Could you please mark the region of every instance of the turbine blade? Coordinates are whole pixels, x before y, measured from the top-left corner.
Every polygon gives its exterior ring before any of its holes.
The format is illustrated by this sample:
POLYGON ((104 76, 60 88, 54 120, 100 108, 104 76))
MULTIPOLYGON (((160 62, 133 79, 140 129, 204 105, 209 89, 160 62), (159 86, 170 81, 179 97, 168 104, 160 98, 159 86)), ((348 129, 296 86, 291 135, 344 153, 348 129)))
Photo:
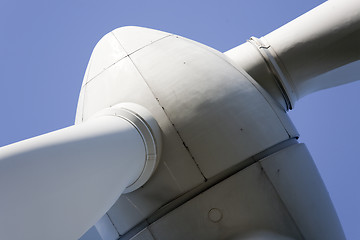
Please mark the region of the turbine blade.
POLYGON ((146 160, 146 151, 143 138, 135 126, 126 119, 115 116, 100 116, 85 123, 73 126, 13 144, 0 148, 0 233, 1 239, 37 239, 77 239, 99 220, 112 205, 126 188, 137 180, 143 171, 146 160))

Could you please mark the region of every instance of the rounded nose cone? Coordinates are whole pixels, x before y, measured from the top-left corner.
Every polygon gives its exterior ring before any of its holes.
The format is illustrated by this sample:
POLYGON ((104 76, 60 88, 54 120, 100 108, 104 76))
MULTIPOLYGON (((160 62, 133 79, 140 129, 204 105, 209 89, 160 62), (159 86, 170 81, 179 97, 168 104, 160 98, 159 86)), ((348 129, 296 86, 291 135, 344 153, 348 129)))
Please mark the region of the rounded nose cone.
POLYGON ((175 129, 185 145, 189 150, 205 177, 210 177, 277 143, 289 138, 289 131, 281 120, 288 121, 280 111, 273 110, 276 106, 270 98, 246 73, 239 70, 229 63, 223 54, 206 46, 181 37, 159 31, 136 27, 128 27, 117 29, 103 37, 95 48, 90 61, 84 81, 77 119, 85 120, 102 108, 108 107, 120 102, 133 102, 138 103, 150 109, 160 108, 175 129))
POLYGON ((217 174, 235 166, 245 166, 252 161, 250 157, 275 144, 298 135, 286 115, 249 75, 233 66, 223 54, 209 47, 182 37, 171 34, 139 27, 126 27, 115 30, 107 35, 97 44, 91 57, 80 94, 76 119, 76 124, 85 121, 102 109, 124 102, 132 102, 143 106, 149 110, 161 127, 163 143, 162 157, 155 175, 140 189, 132 193, 126 198, 120 198, 109 214, 115 222, 118 231, 123 234, 167 203, 204 182, 217 174))

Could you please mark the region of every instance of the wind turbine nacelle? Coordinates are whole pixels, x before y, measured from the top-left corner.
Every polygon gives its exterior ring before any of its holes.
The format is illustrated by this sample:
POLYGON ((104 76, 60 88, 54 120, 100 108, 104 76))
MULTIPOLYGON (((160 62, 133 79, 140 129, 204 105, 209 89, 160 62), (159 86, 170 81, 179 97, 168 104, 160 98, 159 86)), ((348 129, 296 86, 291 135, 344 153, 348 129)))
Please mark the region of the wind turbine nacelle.
MULTIPOLYGON (((186 38, 163 32, 139 27, 124 27, 115 30, 104 36, 96 46, 91 56, 84 78, 80 94, 76 117, 76 125, 85 122, 98 112, 123 102, 130 102, 138 104, 149 110, 159 125, 162 132, 162 157, 155 173, 144 186, 133 192, 121 196, 114 205, 97 225, 100 233, 108 234, 109 230, 102 230, 107 221, 120 235, 127 234, 127 239, 151 223, 159 228, 159 239, 169 239, 172 227, 179 232, 179 239, 196 238, 200 239, 225 238, 240 232, 255 232, 260 229, 271 229, 271 232, 296 238, 300 236, 296 229, 296 224, 306 224, 310 219, 314 219, 313 212, 301 216, 289 217, 288 210, 304 213, 304 204, 312 205, 313 210, 321 213, 330 211, 329 221, 315 220, 321 224, 334 227, 340 235, 330 232, 335 236, 341 236, 342 231, 325 188, 308 152, 303 144, 297 144, 298 134, 282 105, 277 102, 251 77, 243 70, 235 65, 229 57, 211 48, 186 38), (213 226, 212 211, 217 205, 221 210, 214 215, 222 216, 223 211, 238 213, 235 217, 223 216, 221 224, 228 231, 223 231, 222 236, 213 226), (287 172, 286 177, 277 183, 274 179, 269 180, 265 175, 271 176, 281 169, 287 172), (201 197, 207 196, 208 202, 200 207, 193 197, 210 187, 201 197), (273 189, 284 181, 290 184, 286 187, 279 187, 278 191, 285 194, 285 199, 279 200, 273 189), (202 227, 203 231, 191 230, 192 226, 202 219, 204 214, 209 216, 202 227), (290 195, 304 196, 307 201, 286 199, 290 195), (231 189, 237 189, 236 194, 227 199, 217 199, 235 191, 231 189), (302 186, 309 184, 305 181, 311 181, 314 187, 307 189, 302 186), (264 165, 258 164, 261 159, 268 159, 264 165), (282 165, 291 157, 291 165, 282 165), (184 210, 187 206, 193 204, 197 207, 184 210), (274 157, 269 157, 276 152, 282 152, 274 157), (301 175, 308 175, 308 179, 303 179, 301 175), (296 173, 301 176, 291 178, 296 173), (236 205, 227 201, 237 201, 236 205), (191 218, 195 223, 187 223, 191 218), (187 232, 195 235, 182 235, 187 232), (282 201, 287 202, 284 207, 282 201)), ((318 226, 307 231, 308 236, 313 237, 324 233, 316 230, 318 226)))
MULTIPOLYGON (((186 155, 190 155, 197 164, 204 177, 209 178, 284 140, 297 137, 298 134, 285 112, 246 72, 233 66, 230 59, 223 54, 211 48, 188 39, 167 33, 139 27, 123 27, 115 30, 103 37, 96 46, 90 59, 81 90, 76 119, 76 123, 81 123, 92 117, 96 112, 123 102, 132 102, 141 105, 150 110, 159 124, 164 134, 164 142, 172 142, 176 139, 186 146, 186 155)), ((169 158, 174 156, 164 156, 164 161, 169 158)))
POLYGON ((339 220, 317 169, 305 145, 297 142, 298 134, 286 113, 298 99, 314 91, 356 80, 358 76, 338 79, 322 77, 341 68, 355 68, 359 62, 360 18, 358 1, 329 1, 260 39, 253 37, 247 42, 224 53, 185 38, 164 32, 138 27, 127 27, 116 29, 103 37, 93 50, 80 92, 75 125, 0 148, 0 239, 79 239, 94 223, 103 240, 129 239, 133 240, 190 239, 345 239, 339 220))

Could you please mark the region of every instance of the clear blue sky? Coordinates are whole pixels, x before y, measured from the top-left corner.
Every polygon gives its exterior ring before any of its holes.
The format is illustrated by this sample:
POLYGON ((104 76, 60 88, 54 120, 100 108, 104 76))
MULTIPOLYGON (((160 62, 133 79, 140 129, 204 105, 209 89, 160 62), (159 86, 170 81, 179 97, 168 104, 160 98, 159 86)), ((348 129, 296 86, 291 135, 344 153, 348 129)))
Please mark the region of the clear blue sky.
MULTIPOLYGON (((103 35, 120 26, 132 25, 148 27, 178 34, 208 45, 220 51, 225 51, 242 43, 252 36, 260 37, 266 34, 323 2, 318 0, 290 1, 286 0, 268 1, 245 1, 241 0, 207 1, 191 1, 187 0, 177 1, 111 1, 78 0, 66 1, 51 1, 1 0, 0 5, 0 102, 1 106, 0 131, 0 146, 68 126, 73 124, 78 96, 84 72, 92 50, 96 43, 103 35)), ((313 156, 330 194, 348 239, 360 239, 359 221, 360 217, 360 190, 359 186, 360 148, 360 110, 358 106, 360 102, 360 81, 337 88, 320 92, 300 100, 290 114, 301 135, 300 141, 306 143, 313 156)))

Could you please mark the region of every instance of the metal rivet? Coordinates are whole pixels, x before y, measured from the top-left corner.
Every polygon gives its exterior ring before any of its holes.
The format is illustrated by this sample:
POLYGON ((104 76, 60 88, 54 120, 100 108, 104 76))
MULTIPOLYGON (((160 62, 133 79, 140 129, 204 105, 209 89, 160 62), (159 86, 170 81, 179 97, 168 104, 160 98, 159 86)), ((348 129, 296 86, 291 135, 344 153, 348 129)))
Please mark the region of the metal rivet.
POLYGON ((210 220, 211 221, 215 223, 220 221, 221 220, 223 216, 221 211, 220 210, 216 208, 213 208, 209 210, 208 215, 208 216, 210 220))

